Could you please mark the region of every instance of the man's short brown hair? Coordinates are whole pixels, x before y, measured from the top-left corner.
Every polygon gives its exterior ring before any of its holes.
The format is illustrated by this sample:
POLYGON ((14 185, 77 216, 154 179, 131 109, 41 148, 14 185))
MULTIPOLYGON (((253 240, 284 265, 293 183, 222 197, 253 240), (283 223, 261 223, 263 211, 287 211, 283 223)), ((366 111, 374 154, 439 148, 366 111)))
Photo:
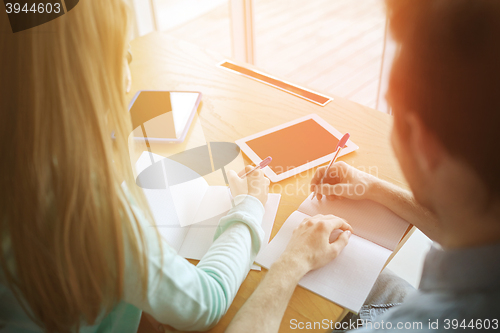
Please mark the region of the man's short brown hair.
POLYGON ((500 110, 500 0, 386 0, 388 16, 391 34, 400 45, 400 49, 395 61, 391 75, 389 94, 396 112, 414 111, 419 115, 426 126, 435 133, 450 154, 462 160, 471 166, 495 196, 500 196, 500 110))

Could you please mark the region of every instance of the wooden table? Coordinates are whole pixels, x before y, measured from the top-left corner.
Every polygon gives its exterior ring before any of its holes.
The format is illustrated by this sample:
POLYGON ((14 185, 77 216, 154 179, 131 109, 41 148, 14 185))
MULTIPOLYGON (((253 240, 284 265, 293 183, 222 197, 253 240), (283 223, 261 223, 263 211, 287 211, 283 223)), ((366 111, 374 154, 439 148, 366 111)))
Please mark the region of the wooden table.
MULTIPOLYGON (((335 96, 333 101, 323 107, 245 77, 223 70, 215 66, 226 57, 173 38, 163 33, 153 33, 137 39, 131 43, 134 57, 131 67, 133 81, 132 92, 128 95, 129 101, 138 90, 158 90, 201 91, 203 95, 196 123, 191 129, 184 143, 176 145, 163 144, 150 144, 153 152, 166 156, 213 141, 223 141, 230 142, 315 112, 340 131, 351 133, 351 138, 361 149, 340 159, 354 166, 365 170, 397 185, 407 187, 391 148, 389 138, 392 122, 391 116, 335 96)), ((288 332, 290 320, 296 319, 301 322, 320 321, 325 318, 336 321, 345 314, 343 308, 301 287, 297 287, 285 313, 280 331, 288 332)), ((271 192, 283 194, 271 237, 276 234, 286 219, 309 194, 308 186, 314 170, 310 171, 271 185, 271 192)), ((223 332, 235 314, 255 289, 265 274, 265 270, 249 272, 227 314, 211 332, 223 332)), ((148 148, 139 146, 132 149, 131 158, 134 164, 142 151, 148 148)), ((140 332, 152 332, 151 328, 141 325, 140 332)), ((400 245, 410 236, 410 229, 400 245)))

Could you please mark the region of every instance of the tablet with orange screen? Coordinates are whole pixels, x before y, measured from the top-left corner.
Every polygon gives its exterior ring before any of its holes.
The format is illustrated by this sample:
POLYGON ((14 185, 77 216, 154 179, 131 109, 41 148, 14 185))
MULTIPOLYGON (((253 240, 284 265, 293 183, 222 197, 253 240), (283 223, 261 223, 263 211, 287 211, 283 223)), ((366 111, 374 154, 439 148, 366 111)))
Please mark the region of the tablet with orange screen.
MULTIPOLYGON (((266 176, 273 182, 277 182, 329 161, 333 158, 336 146, 343 134, 334 128, 315 113, 295 120, 267 130, 236 141, 236 143, 241 149, 256 165, 268 156, 272 156, 272 162, 263 170, 266 176)), ((339 156, 347 154, 359 148, 356 144, 349 140, 339 156)))

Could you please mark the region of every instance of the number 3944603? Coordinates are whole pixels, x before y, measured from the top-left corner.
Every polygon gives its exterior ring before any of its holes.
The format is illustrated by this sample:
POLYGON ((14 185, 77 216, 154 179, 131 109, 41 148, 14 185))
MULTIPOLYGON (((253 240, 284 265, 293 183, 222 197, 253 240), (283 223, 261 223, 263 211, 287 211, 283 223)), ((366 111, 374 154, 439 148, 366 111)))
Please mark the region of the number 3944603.
POLYGON ((36 4, 36 3, 31 4, 31 6, 26 3, 6 3, 6 12, 9 14, 13 13, 17 14, 24 13, 36 13, 40 14, 45 13, 55 13, 57 14, 61 12, 61 3, 40 3, 36 4))

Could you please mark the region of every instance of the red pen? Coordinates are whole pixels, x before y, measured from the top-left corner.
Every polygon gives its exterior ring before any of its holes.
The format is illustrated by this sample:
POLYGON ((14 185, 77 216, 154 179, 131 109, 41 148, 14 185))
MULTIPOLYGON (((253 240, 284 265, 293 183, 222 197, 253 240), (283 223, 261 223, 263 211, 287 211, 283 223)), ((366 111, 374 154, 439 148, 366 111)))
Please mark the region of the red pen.
MULTIPOLYGON (((341 139, 338 143, 336 148, 336 152, 333 158, 330 162, 325 171, 320 181, 320 185, 322 184, 327 174, 329 169, 333 163, 335 163, 336 160, 340 152, 346 144, 350 137, 350 133, 346 133, 341 139)), ((311 200, 313 200, 316 195, 316 193, 314 190, 311 200)))
POLYGON ((273 157, 269 156, 267 158, 262 161, 257 165, 249 171, 245 173, 245 174, 240 177, 243 178, 244 178, 259 168, 261 169, 265 167, 271 163, 273 157))

